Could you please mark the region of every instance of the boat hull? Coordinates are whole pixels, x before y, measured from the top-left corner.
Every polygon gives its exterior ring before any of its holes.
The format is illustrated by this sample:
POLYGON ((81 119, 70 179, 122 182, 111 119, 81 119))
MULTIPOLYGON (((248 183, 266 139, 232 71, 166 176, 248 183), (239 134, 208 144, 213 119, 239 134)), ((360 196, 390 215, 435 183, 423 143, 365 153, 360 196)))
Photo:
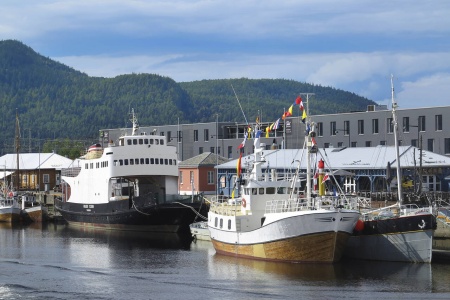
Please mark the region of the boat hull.
MULTIPOLYGON (((291 262, 299 263, 304 262, 316 262, 331 263, 340 261, 348 239, 351 234, 359 216, 357 212, 327 212, 311 211, 306 213, 293 214, 283 217, 259 228, 247 232, 237 231, 228 231, 216 228, 210 219, 211 239, 216 252, 220 254, 261 260, 291 262)), ((211 212, 209 217, 216 218, 211 212)))
POLYGON ((4 207, 0 208, 0 222, 14 223, 19 222, 20 222, 21 219, 20 214, 20 208, 16 207, 4 207))
POLYGON ((47 207, 39 205, 31 207, 26 207, 23 211, 24 215, 24 219, 34 222, 44 222, 48 220, 48 211, 47 207))
POLYGON ((432 262, 432 255, 433 233, 436 227, 436 218, 431 214, 423 214, 386 219, 369 221, 365 221, 363 230, 359 232, 355 230, 354 234, 350 237, 345 252, 346 257, 354 259, 407 262, 428 263, 432 262))
POLYGON ((131 207, 129 201, 116 201, 103 204, 84 204, 65 202, 59 200, 55 200, 55 207, 66 221, 71 225, 77 226, 121 230, 160 232, 178 232, 184 228, 188 230, 188 226, 199 216, 196 214, 207 215, 207 206, 203 203, 198 202, 190 203, 173 202, 160 204, 155 204, 149 205, 142 201, 138 198, 134 198, 131 207))

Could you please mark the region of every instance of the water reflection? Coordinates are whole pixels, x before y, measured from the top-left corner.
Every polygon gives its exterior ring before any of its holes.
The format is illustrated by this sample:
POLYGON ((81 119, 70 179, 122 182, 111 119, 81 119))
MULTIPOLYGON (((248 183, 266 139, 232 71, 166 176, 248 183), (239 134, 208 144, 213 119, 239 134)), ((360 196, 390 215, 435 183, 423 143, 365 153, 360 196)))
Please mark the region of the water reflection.
POLYGON ((63 232, 73 239, 91 239, 94 243, 106 244, 117 247, 136 248, 150 248, 173 249, 183 249, 188 250, 190 247, 192 239, 190 233, 183 232, 177 233, 157 233, 141 232, 127 231, 107 230, 70 226, 66 226, 63 232))

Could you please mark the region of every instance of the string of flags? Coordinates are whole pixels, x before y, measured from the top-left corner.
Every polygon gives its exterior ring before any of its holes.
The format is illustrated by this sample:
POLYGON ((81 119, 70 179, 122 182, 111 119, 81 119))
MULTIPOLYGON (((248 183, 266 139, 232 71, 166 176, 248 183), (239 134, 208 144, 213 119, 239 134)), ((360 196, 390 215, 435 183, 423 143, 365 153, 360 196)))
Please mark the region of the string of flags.
MULTIPOLYGON (((311 130, 311 125, 306 122, 307 118, 306 108, 304 107, 302 97, 299 95, 291 105, 288 110, 283 113, 281 117, 271 124, 264 129, 266 139, 270 137, 270 132, 279 129, 280 124, 280 120, 284 120, 288 117, 293 115, 294 106, 298 106, 302 116, 301 117, 303 123, 306 124, 306 135, 310 135, 309 134, 311 130)), ((239 143, 238 150, 239 150, 245 147, 245 142, 251 138, 252 130, 251 126, 249 125, 246 132, 244 134, 244 139, 240 145, 239 143)), ((260 137, 263 131, 258 130, 254 133, 255 135, 255 144, 257 143, 256 139, 260 137)), ((258 115, 256 119, 256 125, 260 125, 260 120, 258 115)), ((312 138, 312 145, 316 145, 314 138, 312 138)))

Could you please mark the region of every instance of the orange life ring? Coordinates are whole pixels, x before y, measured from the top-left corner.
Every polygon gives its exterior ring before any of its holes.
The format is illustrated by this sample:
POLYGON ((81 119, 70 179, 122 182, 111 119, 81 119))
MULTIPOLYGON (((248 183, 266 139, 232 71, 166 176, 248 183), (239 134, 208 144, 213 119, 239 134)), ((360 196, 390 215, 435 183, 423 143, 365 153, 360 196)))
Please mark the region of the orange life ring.
POLYGON ((246 201, 243 197, 242 201, 242 205, 245 209, 246 205, 246 201))

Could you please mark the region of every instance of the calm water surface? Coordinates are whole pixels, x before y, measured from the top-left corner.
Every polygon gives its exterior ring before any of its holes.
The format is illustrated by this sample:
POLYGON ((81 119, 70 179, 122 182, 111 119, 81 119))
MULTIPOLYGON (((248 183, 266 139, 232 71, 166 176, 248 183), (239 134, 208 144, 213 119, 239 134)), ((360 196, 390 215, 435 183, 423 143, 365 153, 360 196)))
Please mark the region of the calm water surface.
POLYGON ((192 243, 187 235, 173 235, 169 234, 155 235, 77 229, 63 225, 50 225, 13 226, 0 223, 0 299, 212 299, 396 299, 450 299, 450 263, 416 264, 345 261, 333 265, 315 264, 295 264, 273 263, 227 257, 216 254, 210 242, 199 241, 192 243))

